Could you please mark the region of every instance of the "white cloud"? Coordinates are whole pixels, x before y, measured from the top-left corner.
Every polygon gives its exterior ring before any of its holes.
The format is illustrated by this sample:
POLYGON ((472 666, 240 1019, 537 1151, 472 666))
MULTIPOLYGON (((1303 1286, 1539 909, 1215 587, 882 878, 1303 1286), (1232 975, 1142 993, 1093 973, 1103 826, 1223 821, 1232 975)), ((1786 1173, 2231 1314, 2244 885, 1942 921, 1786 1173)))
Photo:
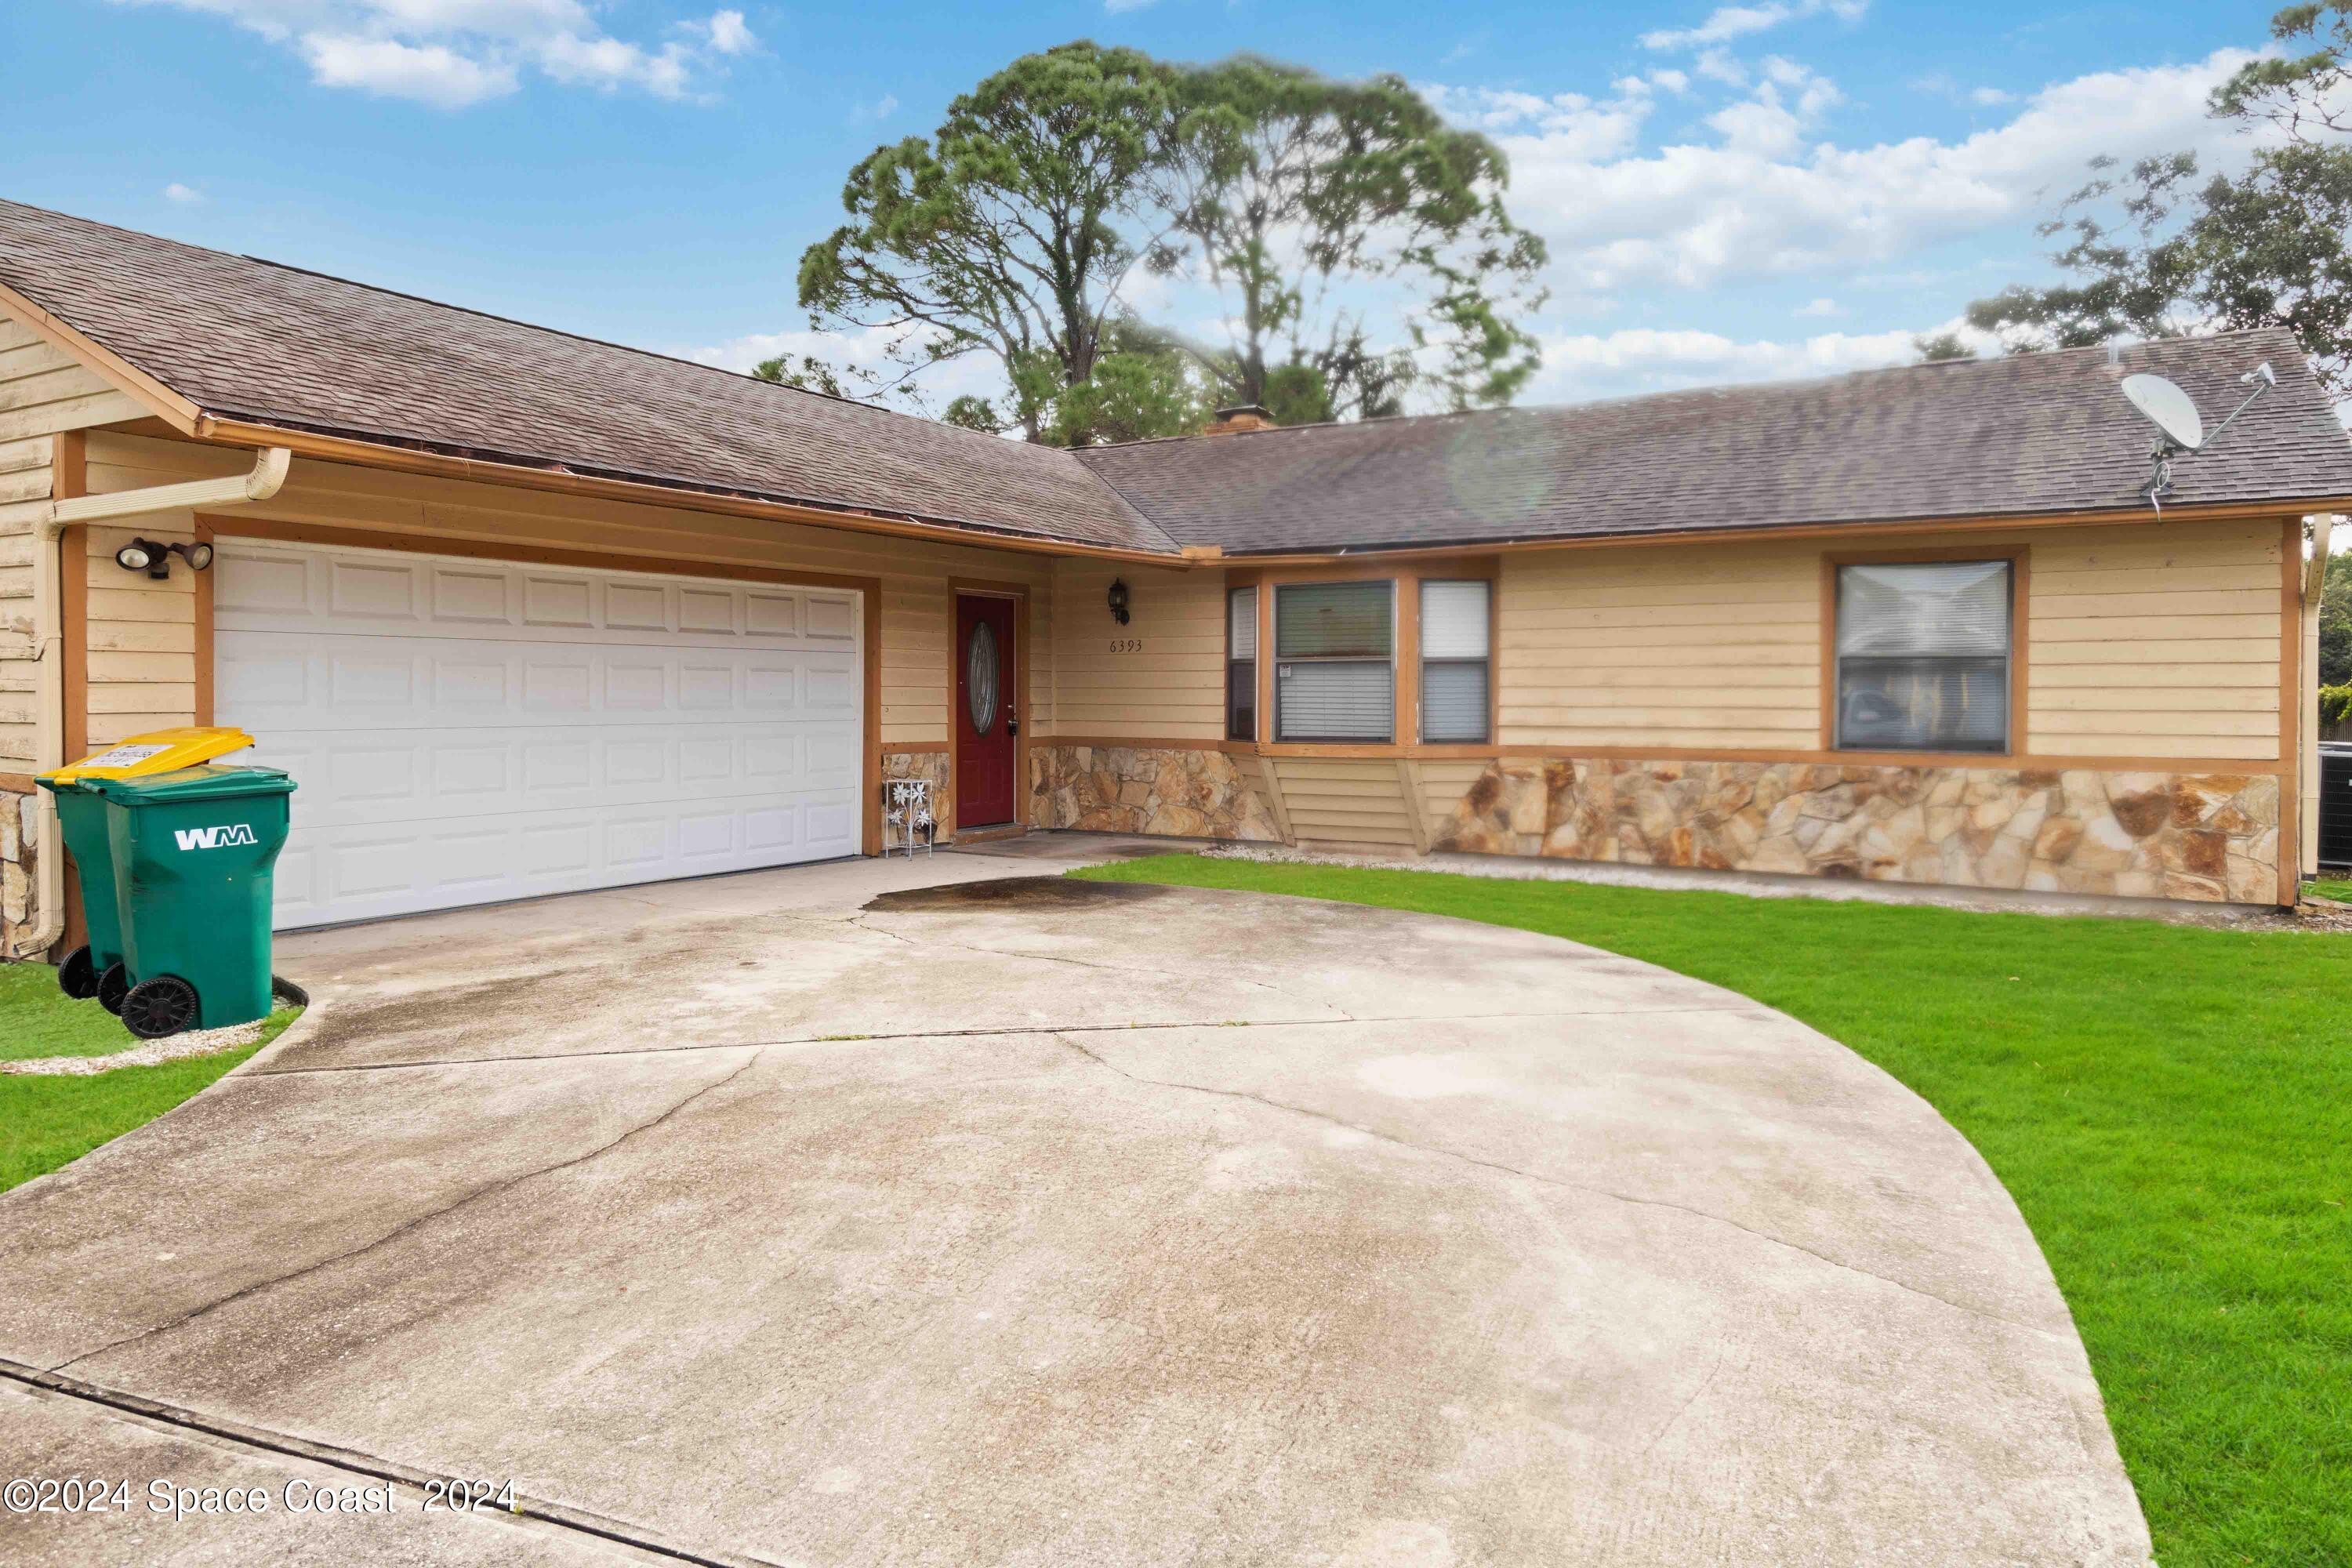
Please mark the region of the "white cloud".
POLYGON ((677 36, 657 45, 622 39, 604 31, 585 0, 156 0, 231 21, 300 54, 320 85, 354 89, 445 109, 461 108, 514 92, 529 69, 559 82, 606 89, 633 89, 677 100, 695 98, 721 58, 748 53, 758 44, 740 10, 722 10, 677 25, 677 36))
POLYGON ((197 189, 178 182, 172 182, 163 188, 163 194, 166 199, 176 204, 192 205, 204 201, 203 193, 197 189))
POLYGON ((714 13, 702 28, 712 47, 721 54, 735 55, 745 53, 755 47, 758 40, 748 26, 742 12, 736 10, 721 10, 714 13))
POLYGON ((1441 85, 1423 86, 1419 90, 1442 115, 1457 125, 1493 133, 1511 132, 1539 138, 1546 146, 1559 149, 1562 156, 1585 160, 1605 159, 1631 151, 1653 106, 1646 83, 1637 78, 1619 81, 1619 97, 1599 101, 1579 93, 1562 93, 1545 97, 1510 89, 1451 88, 1441 85))
POLYGON ((1741 341, 1705 331, 1628 329, 1609 333, 1548 336, 1543 341, 1543 364, 1524 400, 1534 404, 1578 401, 1689 387, 1813 377, 1916 362, 1916 338, 1951 331, 1981 353, 1995 351, 1997 343, 1956 319, 1925 328, 1861 334, 1829 332, 1790 342, 1765 340, 1741 341))
POLYGON ((853 107, 850 117, 852 124, 864 124, 881 121, 895 113, 901 105, 894 94, 886 93, 871 104, 860 103, 853 107))
POLYGON ((1628 144, 1647 105, 1629 99, 1605 103, 1441 89, 1440 107, 1475 106, 1511 161, 1511 207, 1517 219, 1544 235, 1553 248, 1556 289, 1601 292, 1635 280, 1704 287, 1732 277, 1782 274, 1825 267, 1886 267, 1931 245, 2019 223, 2046 212, 2054 196, 2080 179, 2089 157, 2196 148, 2210 166, 2231 166, 2246 155, 2247 139, 2205 116, 2206 93, 2251 56, 2225 49, 2193 64, 2094 73, 2042 89, 2002 124, 1949 142, 1925 136, 1854 147, 1801 138, 1838 99, 1832 83, 1786 59, 1764 61, 1750 96, 1711 117, 1712 140, 1635 152, 1628 144))
MULTIPOLYGON (((801 330, 748 334, 715 344, 688 349, 681 356, 714 367, 747 373, 763 361, 780 356, 812 356, 836 367, 854 367, 891 378, 901 367, 889 360, 890 345, 903 335, 919 342, 919 337, 885 329, 868 328, 833 332, 801 330)), ((972 354, 925 369, 919 381, 929 412, 935 416, 953 398, 967 393, 983 396, 1003 395, 1002 374, 993 357, 972 354)), ((876 400, 886 404, 897 401, 886 394, 876 400)), ((855 393, 861 389, 852 384, 844 389, 855 393)))
POLYGON ((2000 89, 1990 87, 1978 87, 1968 94, 1969 103, 1979 106, 1989 107, 2005 104, 2014 100, 2014 94, 2000 89))
POLYGON ((1831 298, 1822 297, 1814 299, 1796 310, 1794 313, 1800 317, 1821 318, 1832 318, 1845 314, 1844 310, 1831 298))
POLYGON ((440 44, 415 46, 391 39, 312 32, 302 37, 299 45, 317 81, 324 86, 358 88, 383 96, 408 99, 438 108, 456 109, 513 91, 518 81, 511 65, 483 64, 459 55, 440 44))
POLYGON ((1781 26, 1790 21, 1828 12, 1846 21, 1857 20, 1866 10, 1868 0, 1770 0, 1767 4, 1720 5, 1697 26, 1686 28, 1653 30, 1641 35, 1640 41, 1646 48, 1662 50, 1715 46, 1781 26))

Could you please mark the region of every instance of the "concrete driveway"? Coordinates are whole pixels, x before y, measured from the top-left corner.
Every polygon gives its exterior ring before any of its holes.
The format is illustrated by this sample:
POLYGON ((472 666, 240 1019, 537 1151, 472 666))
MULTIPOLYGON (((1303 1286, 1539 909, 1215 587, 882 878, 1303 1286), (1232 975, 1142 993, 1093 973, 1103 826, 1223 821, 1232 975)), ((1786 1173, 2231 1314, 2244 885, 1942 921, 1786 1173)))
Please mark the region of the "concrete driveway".
POLYGON ((2015 1207, 1968 1145, 1918 1099, 1829 1039, 1738 995, 1563 941, 1427 917, 1251 896, 1041 879, 1024 859, 950 855, 666 885, 297 937, 279 960, 320 1002, 279 1047, 169 1116, 0 1203, 0 1472, 127 1477, 134 1511, 0 1516, 0 1559, 52 1563, 699 1561, 802 1564, 2139 1563, 2148 1544, 2069 1316, 2015 1207), (147 1483, 363 1489, 385 1478, 509 1480, 530 1518, 427 1514, 401 1489, 392 1515, 161 1518, 145 1511, 147 1483))

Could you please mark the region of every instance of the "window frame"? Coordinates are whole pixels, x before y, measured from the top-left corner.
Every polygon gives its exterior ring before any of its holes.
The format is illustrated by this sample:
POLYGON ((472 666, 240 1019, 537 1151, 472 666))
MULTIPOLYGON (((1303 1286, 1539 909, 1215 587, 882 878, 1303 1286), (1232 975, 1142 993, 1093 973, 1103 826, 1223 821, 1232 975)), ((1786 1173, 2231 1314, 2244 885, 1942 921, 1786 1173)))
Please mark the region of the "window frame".
POLYGON ((1270 629, 1274 640, 1267 661, 1273 671, 1274 704, 1265 724, 1276 744, 1335 747, 1394 745, 1401 731, 1399 721, 1406 700, 1401 678, 1404 636, 1402 584, 1417 580, 1405 574, 1268 582, 1273 610, 1270 629), (1281 603, 1284 590, 1297 588, 1374 585, 1387 589, 1389 647, 1385 660, 1389 672, 1390 705, 1386 735, 1379 737, 1290 737, 1284 734, 1280 667, 1290 664, 1378 665, 1381 659, 1361 656, 1302 656, 1285 658, 1280 653, 1281 603))
POLYGON ((1497 688, 1496 679, 1496 647, 1497 639, 1497 595, 1496 576, 1431 573, 1414 578, 1417 668, 1413 679, 1414 734, 1416 744, 1492 746, 1496 733, 1497 688), (1425 640, 1419 634, 1426 620, 1426 591, 1431 584, 1477 583, 1486 592, 1486 653, 1477 659, 1452 657, 1433 658, 1425 651, 1425 640), (1481 736, 1472 740, 1454 738, 1433 741, 1427 736, 1427 672, 1432 664, 1448 666, 1475 664, 1484 667, 1486 700, 1481 736))
POLYGON ((1502 691, 1501 613, 1503 557, 1492 552, 1468 552, 1393 558, 1373 553, 1349 561, 1253 564, 1244 559, 1228 562, 1223 579, 1227 590, 1252 585, 1258 589, 1256 736, 1253 741, 1229 740, 1219 743, 1235 752, 1265 756, 1338 756, 1412 758, 1474 758, 1496 755, 1498 742, 1423 742, 1420 636, 1421 581, 1486 581, 1489 596, 1489 736, 1499 737, 1502 691), (1309 742, 1276 740, 1276 607, 1277 593, 1284 586, 1369 580, 1391 582, 1394 710, 1388 742, 1309 742))
POLYGON ((1263 690, 1258 670, 1263 656, 1265 626, 1265 612, 1260 601, 1265 584, 1255 581, 1227 584, 1225 597, 1225 740, 1255 742, 1262 728, 1260 698, 1263 690), (1246 661, 1236 657, 1234 643, 1235 598, 1245 594, 1251 595, 1252 655, 1246 661), (1247 665, 1249 733, 1235 733, 1237 678, 1242 666, 1247 665))
POLYGON ((1822 754, 1843 759, 1883 759, 1899 765, 1927 762, 1972 766, 2015 760, 2024 752, 2030 653, 2030 546, 2013 544, 1824 552, 1821 559, 1819 748, 1822 754), (1999 749, 1958 750, 1839 744, 1837 723, 1841 686, 1841 661, 1838 650, 1840 568, 1846 566, 1888 566, 2005 562, 2009 568, 2009 647, 2005 732, 1999 749))

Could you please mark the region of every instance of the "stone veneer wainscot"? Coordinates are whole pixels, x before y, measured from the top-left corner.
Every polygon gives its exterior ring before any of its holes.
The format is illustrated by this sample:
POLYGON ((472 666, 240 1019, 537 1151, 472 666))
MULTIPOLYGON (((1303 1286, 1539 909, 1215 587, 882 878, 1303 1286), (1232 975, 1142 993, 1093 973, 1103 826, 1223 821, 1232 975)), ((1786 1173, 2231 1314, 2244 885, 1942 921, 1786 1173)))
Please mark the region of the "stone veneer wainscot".
POLYGON ((1433 849, 1949 885, 2255 903, 2276 901, 2279 781, 2274 775, 1845 765, 1822 763, 1541 759, 1492 763, 1433 834, 1433 849))
POLYGON ((1232 757, 1214 750, 1044 744, 1030 753, 1032 826, 1049 828, 1280 842, 1282 837, 1265 801, 1232 757))

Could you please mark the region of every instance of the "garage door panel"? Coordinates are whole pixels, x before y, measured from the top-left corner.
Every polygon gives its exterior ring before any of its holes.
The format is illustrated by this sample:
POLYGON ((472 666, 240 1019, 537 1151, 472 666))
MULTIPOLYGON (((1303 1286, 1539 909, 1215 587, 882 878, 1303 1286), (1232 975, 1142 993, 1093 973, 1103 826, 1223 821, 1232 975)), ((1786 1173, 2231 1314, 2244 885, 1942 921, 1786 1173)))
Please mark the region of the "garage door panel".
POLYGON ((226 543, 220 551, 215 641, 216 717, 257 734, 253 761, 289 769, 298 780, 293 833, 279 863, 278 922, 281 928, 856 854, 861 827, 863 689, 856 595, 333 549, 226 543))
POLYGON ((699 808, 667 805, 616 813, 603 807, 446 823, 383 823, 353 829, 313 824, 296 827, 278 863, 277 917, 280 929, 457 906, 856 854, 857 804, 854 793, 782 805, 757 796, 699 808))
POLYGON ((854 653, 862 599, 854 590, 702 581, 655 574, 561 569, 372 551, 341 551, 235 540, 223 543, 215 570, 215 611, 217 629, 539 641, 824 647, 854 653))
POLYGON ((292 772, 301 785, 298 821, 341 825, 503 813, 604 804, 620 808, 666 801, 685 805, 766 795, 793 795, 858 789, 861 773, 856 743, 813 721, 785 731, 737 725, 533 729, 500 732, 468 729, 389 731, 365 741, 337 732, 261 732, 249 760, 292 772))
POLYGON ((216 703, 248 716, 248 728, 344 728, 360 713, 369 725, 388 729, 474 723, 488 727, 568 721, 601 726, 615 719, 694 722, 727 715, 752 718, 814 716, 855 721, 862 708, 862 676, 855 652, 779 652, 744 647, 727 652, 672 647, 508 647, 469 641, 397 639, 324 634, 305 637, 247 630, 215 632, 216 703))

